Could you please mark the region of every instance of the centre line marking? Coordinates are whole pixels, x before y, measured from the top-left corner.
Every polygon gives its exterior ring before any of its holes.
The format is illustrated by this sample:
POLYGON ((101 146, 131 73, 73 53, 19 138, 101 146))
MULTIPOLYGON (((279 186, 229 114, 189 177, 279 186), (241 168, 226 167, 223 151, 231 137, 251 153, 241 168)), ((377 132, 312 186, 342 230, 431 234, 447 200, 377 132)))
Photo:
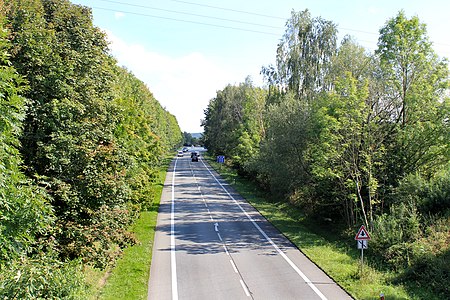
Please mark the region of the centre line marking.
POLYGON ((237 273, 238 273, 237 267, 236 266, 234 262, 232 261, 234 260, 230 260, 230 262, 236 274, 237 273))
POLYGON ((240 281, 241 285, 244 290, 247 297, 250 297, 250 294, 247 287, 243 281, 242 278, 240 281))
POLYGON ((323 300, 328 300, 320 291, 311 281, 289 258, 273 241, 261 228, 253 219, 243 208, 238 202, 228 191, 224 186, 216 177, 206 165, 202 159, 202 162, 205 167, 218 184, 220 185, 225 192, 234 202, 246 216, 249 220, 255 227, 264 237, 276 250, 285 260, 302 278, 319 297, 323 300))
POLYGON ((226 255, 230 256, 230 255, 225 244, 223 244, 223 247, 225 251, 226 255))

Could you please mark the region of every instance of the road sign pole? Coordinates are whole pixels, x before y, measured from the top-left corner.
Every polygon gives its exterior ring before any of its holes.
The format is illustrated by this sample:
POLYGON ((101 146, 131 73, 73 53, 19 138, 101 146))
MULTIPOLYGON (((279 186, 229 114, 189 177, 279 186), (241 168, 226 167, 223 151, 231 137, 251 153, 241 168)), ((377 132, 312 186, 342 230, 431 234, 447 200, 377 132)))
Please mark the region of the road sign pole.
POLYGON ((364 261, 364 257, 363 250, 368 247, 368 240, 370 240, 371 239, 369 234, 367 230, 365 228, 363 224, 358 231, 355 237, 356 242, 357 240, 357 245, 361 250, 361 276, 362 274, 364 261))
POLYGON ((361 247, 361 275, 363 271, 363 262, 364 264, 363 259, 363 253, 364 247, 361 247))

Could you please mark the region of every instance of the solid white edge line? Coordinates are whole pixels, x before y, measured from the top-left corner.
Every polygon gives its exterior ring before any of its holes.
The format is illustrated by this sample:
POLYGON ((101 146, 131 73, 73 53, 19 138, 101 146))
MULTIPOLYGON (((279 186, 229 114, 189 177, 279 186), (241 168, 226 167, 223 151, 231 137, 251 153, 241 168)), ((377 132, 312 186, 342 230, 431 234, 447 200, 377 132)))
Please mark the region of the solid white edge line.
POLYGON ((178 300, 177 274, 176 263, 176 258, 175 253, 176 249, 175 244, 175 207, 175 179, 176 169, 178 158, 176 158, 173 171, 172 178, 172 182, 171 217, 171 231, 170 235, 171 247, 170 246, 171 252, 171 268, 172 290, 172 300, 178 300))
POLYGON ((202 159, 202 163, 215 180, 222 188, 226 193, 235 203, 240 209, 247 217, 255 227, 264 237, 276 250, 285 260, 302 278, 322 300, 328 300, 313 283, 309 279, 287 256, 267 235, 253 219, 243 208, 237 201, 228 191, 224 186, 216 177, 206 165, 202 159))

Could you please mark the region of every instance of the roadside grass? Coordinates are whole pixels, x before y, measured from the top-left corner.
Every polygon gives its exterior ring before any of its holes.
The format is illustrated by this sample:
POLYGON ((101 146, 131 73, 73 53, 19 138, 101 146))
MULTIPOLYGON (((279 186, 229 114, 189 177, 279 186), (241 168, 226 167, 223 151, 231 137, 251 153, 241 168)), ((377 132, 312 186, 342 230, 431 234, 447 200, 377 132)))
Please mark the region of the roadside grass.
POLYGON ((380 293, 384 294, 386 299, 423 299, 425 295, 418 291, 402 285, 390 283, 399 275, 388 271, 381 271, 381 268, 377 268, 376 263, 371 261, 370 257, 365 256, 365 262, 361 273, 360 252, 356 248, 356 242, 353 238, 344 239, 338 235, 332 223, 327 226, 318 225, 312 220, 307 219, 297 208, 287 203, 267 198, 255 184, 237 175, 235 171, 211 159, 207 159, 212 167, 238 192, 250 203, 271 223, 292 242, 309 258, 352 296, 356 299, 380 299, 380 293))
POLYGON ((141 212, 140 216, 132 226, 131 230, 135 235, 139 243, 125 249, 122 256, 117 262, 114 268, 110 270, 101 271, 90 268, 86 268, 85 273, 88 284, 92 285, 91 299, 111 300, 114 299, 147 299, 148 291, 148 285, 152 255, 153 243, 159 204, 168 166, 173 157, 169 156, 164 159, 164 163, 159 170, 159 175, 155 184, 156 196, 151 208, 149 210, 141 212))

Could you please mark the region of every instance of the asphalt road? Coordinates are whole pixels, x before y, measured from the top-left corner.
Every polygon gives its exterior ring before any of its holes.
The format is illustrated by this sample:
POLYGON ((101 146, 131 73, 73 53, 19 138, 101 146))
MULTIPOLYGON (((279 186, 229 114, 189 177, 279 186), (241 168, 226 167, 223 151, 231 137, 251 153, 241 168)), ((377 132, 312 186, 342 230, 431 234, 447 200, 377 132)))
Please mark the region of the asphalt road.
POLYGON ((352 299, 322 271, 309 260, 250 205, 219 177, 202 158, 197 162, 191 162, 189 153, 182 157, 174 159, 167 174, 159 211, 153 251, 148 298, 153 300, 176 299, 302 299, 352 299))

